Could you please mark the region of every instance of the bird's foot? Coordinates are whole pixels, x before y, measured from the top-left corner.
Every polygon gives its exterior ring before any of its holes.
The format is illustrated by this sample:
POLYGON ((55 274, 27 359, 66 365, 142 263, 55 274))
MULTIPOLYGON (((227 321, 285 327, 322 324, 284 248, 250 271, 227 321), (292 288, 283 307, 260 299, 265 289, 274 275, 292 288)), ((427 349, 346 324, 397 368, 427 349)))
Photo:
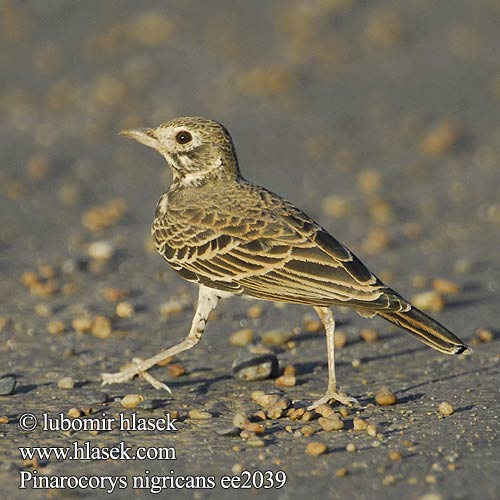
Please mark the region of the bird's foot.
POLYGON ((359 405, 358 400, 343 393, 337 392, 336 387, 333 387, 328 389, 325 395, 319 399, 313 402, 306 410, 312 411, 320 405, 324 404, 328 404, 332 400, 337 401, 344 405, 349 406, 354 404, 359 405))
POLYGON ((133 365, 119 372, 113 373, 101 373, 102 385, 121 383, 131 380, 137 375, 141 376, 157 390, 165 390, 172 394, 172 392, 169 386, 159 381, 147 372, 148 368, 142 364, 143 360, 139 358, 134 358, 132 361, 133 365))

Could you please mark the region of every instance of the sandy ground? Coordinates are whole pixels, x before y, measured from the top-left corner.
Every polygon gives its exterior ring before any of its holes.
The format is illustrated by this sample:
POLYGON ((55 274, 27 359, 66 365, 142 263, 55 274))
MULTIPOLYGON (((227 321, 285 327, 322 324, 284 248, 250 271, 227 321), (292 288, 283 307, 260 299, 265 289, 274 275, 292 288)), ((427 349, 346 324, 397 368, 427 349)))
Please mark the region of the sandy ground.
POLYGON ((152 488, 132 489, 132 476, 214 476, 216 488, 163 490, 174 498, 231 498, 240 493, 254 498, 465 499, 498 499, 499 479, 498 387, 500 276, 500 47, 498 2, 417 0, 401 2, 335 0, 250 2, 244 1, 4 1, 0 3, 0 113, 1 178, 0 223, 0 387, 17 380, 13 394, 0 397, 0 483, 4 498, 108 497, 104 489, 33 489, 36 477, 121 476, 127 488, 113 491, 118 498, 142 498, 152 488), (295 366, 296 386, 280 389, 292 408, 303 408, 325 389, 327 377, 324 335, 304 326, 305 307, 260 303, 261 315, 247 311, 254 303, 236 299, 222 302, 200 345, 177 359, 187 373, 176 378, 163 366, 151 372, 171 386, 174 395, 157 392, 141 378, 121 385, 100 387, 99 373, 116 370, 134 356, 146 357, 180 340, 187 333, 197 290, 179 279, 150 248, 149 227, 157 200, 171 179, 161 157, 116 135, 124 127, 154 125, 179 115, 206 115, 224 123, 233 134, 244 176, 289 198, 317 219, 393 287, 408 297, 434 290, 431 313, 474 347, 472 357, 447 357, 431 350, 381 320, 365 320, 346 310, 337 310, 338 328, 347 335, 347 344, 337 352, 339 384, 363 404, 344 417, 344 430, 325 432, 316 418, 309 422, 283 417, 263 421, 263 435, 224 436, 237 412, 252 417, 260 408, 251 398, 253 390, 276 391, 275 380, 244 382, 232 377, 231 366, 241 348, 228 344, 230 333, 250 327, 256 339, 271 329, 293 333, 292 340, 276 349, 281 366, 295 366), (92 407, 92 418, 132 414, 119 404, 123 395, 136 393, 147 399, 136 415, 157 420, 178 411, 177 431, 126 431, 116 428, 98 433, 43 430, 43 416, 92 407), (175 447, 176 460, 23 460, 18 447, 66 447, 75 442, 101 447, 175 447), (288 479, 281 489, 222 489, 221 478, 245 471, 283 471, 288 479), (399 399, 394 406, 377 406, 373 395, 386 385, 399 399), (352 429, 357 416, 376 426, 376 436, 352 429), (309 442, 323 442, 328 452, 314 458, 305 451, 309 442), (37 416, 39 425, 31 432, 19 428, 25 413, 37 416), (75 331, 74 318, 90 318, 94 333, 75 331), (369 344, 358 337, 362 328, 377 331, 378 341, 369 344), (456 411, 443 418, 437 407, 446 400, 456 411), (62 377, 73 377, 74 389, 59 388, 62 377), (212 418, 192 419, 191 409, 209 412, 212 418), (121 306, 123 319, 114 310, 121 299, 133 307, 121 306), (168 300, 173 307, 167 319, 161 308, 168 300), (434 277, 452 282, 435 285, 434 277), (27 489, 17 489, 24 477, 27 489))

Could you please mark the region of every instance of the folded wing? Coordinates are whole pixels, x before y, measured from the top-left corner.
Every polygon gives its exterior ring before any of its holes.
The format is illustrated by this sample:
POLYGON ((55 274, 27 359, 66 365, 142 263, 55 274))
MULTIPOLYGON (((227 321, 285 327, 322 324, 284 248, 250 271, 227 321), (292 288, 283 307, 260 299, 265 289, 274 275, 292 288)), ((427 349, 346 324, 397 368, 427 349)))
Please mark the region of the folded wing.
POLYGON ((286 201, 270 192, 259 188, 251 205, 247 199, 242 207, 234 206, 230 211, 214 210, 212 206, 170 211, 162 218, 155 219, 152 230, 154 240, 159 251, 175 270, 184 278, 210 287, 263 299, 315 305, 328 305, 339 304, 354 307, 369 315, 371 311, 383 310, 398 311, 408 308, 406 301, 386 286, 361 263, 357 257, 305 214, 286 201))

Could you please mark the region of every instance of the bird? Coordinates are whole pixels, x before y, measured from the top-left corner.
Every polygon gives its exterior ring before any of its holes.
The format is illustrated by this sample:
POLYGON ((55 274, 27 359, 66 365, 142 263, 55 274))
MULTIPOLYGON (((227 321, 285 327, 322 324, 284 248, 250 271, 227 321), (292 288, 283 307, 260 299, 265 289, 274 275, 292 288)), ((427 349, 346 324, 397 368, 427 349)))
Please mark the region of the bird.
POLYGON ((200 117, 179 117, 152 128, 123 129, 120 134, 151 148, 164 157, 172 171, 173 177, 170 186, 157 203, 151 233, 157 251, 182 278, 198 285, 198 301, 189 332, 181 342, 145 360, 135 358, 132 365, 120 372, 101 374, 103 384, 121 383, 141 375, 156 388, 170 391, 169 387, 149 374, 148 370, 162 361, 194 347, 201 339, 210 313, 221 299, 236 296, 279 302, 313 306, 325 328, 328 366, 328 384, 325 394, 309 406, 310 411, 324 403, 336 401, 346 406, 358 402, 337 388, 334 347, 335 321, 331 306, 347 306, 365 318, 378 316, 398 326, 432 348, 447 354, 469 354, 471 349, 444 326, 416 307, 384 283, 362 263, 360 259, 312 218, 289 201, 265 188, 248 181, 242 176, 231 135, 223 125, 213 120, 200 117))

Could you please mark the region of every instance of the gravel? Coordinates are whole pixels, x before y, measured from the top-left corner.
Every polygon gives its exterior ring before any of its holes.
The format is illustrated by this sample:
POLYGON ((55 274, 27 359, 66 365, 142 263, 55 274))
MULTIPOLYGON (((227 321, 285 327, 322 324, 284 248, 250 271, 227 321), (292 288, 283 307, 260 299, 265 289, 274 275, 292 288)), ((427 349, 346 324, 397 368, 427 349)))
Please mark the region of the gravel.
POLYGON ((3 396, 7 396, 13 394, 15 390, 16 384, 17 383, 15 378, 13 377, 8 376, 6 377, 0 378, 0 395, 3 396))

